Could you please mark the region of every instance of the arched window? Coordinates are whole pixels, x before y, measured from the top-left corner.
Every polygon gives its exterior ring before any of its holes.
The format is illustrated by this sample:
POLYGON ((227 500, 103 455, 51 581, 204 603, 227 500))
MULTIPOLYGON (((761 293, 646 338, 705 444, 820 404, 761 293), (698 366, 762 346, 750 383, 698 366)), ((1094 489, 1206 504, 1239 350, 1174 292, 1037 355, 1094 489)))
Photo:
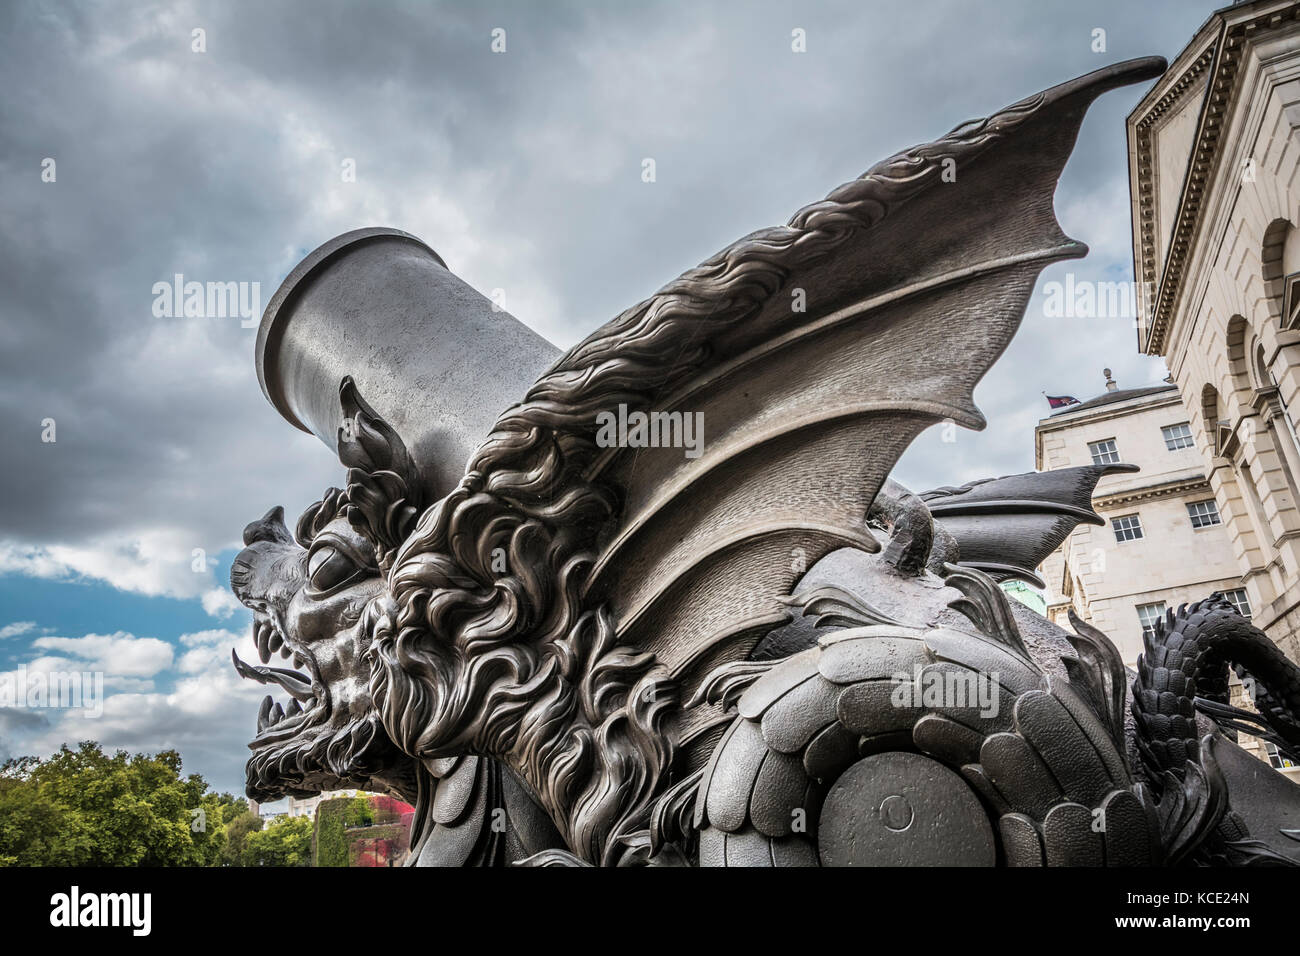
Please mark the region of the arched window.
POLYGON ((1226 334, 1227 357, 1235 401, 1229 403, 1230 413, 1235 413, 1239 409, 1245 410, 1251 408, 1253 387, 1247 349, 1247 340, 1249 333, 1249 325, 1242 315, 1234 315, 1228 322, 1226 334))
POLYGON ((1276 450, 1279 455, 1279 463, 1293 501, 1300 502, 1300 486, 1295 477, 1300 471, 1300 441, 1294 431, 1289 413, 1267 361, 1263 343, 1255 340, 1251 367, 1253 392, 1247 401, 1261 416, 1261 421, 1265 423, 1272 433, 1276 450))
POLYGON ((1271 371, 1268 367, 1266 356, 1263 344, 1257 340, 1255 344, 1253 369, 1256 389, 1275 388, 1276 384, 1271 371))
POLYGON ((1224 456, 1231 433, 1230 422, 1226 418, 1218 390, 1212 385, 1206 384, 1202 390, 1201 406, 1207 444, 1215 457, 1224 456))
POLYGON ((1264 233, 1261 252, 1261 268, 1266 300, 1270 316, 1279 321, 1282 329, 1300 328, 1300 240, 1297 236, 1297 231, 1287 219, 1279 218, 1270 223, 1264 233))

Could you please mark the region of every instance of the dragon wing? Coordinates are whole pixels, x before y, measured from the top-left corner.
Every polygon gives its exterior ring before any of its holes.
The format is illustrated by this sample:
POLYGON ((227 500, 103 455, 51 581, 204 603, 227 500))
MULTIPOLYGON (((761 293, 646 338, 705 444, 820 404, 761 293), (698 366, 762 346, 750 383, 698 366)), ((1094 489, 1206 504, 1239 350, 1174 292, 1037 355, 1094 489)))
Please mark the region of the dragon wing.
MULTIPOLYGON (((1086 246, 1065 236, 1053 214, 1053 192, 1090 102, 1106 90, 1159 75, 1165 61, 1148 58, 1117 64, 1058 86, 884 161, 796 214, 786 226, 753 232, 682 276, 573 347, 499 423, 473 459, 458 501, 446 503, 440 534, 455 546, 454 513, 485 495, 528 507, 570 537, 533 563, 584 547, 588 557, 561 579, 581 592, 582 606, 610 608, 619 643, 654 654, 689 694, 715 665, 746 657, 763 633, 788 618, 783 598, 804 570, 834 548, 879 549, 863 518, 886 477, 915 435, 944 419, 978 430, 986 423, 973 403, 973 389, 1016 332, 1039 272, 1049 263, 1086 254, 1086 246)), ((684 741, 717 721, 687 714, 680 732, 684 741)), ((486 559, 456 546, 471 567, 486 559)))
POLYGON ((1063 543, 1077 525, 1083 523, 1101 525, 1106 522, 1092 509, 1091 500, 1098 481, 1107 474, 1139 471, 1138 465, 1116 463, 1104 465, 1090 465, 1045 472, 1034 472, 977 481, 958 487, 945 487, 918 493, 937 524, 957 541, 960 557, 959 564, 984 571, 997 580, 1020 578, 1040 587, 1046 586, 1034 570, 1063 543))

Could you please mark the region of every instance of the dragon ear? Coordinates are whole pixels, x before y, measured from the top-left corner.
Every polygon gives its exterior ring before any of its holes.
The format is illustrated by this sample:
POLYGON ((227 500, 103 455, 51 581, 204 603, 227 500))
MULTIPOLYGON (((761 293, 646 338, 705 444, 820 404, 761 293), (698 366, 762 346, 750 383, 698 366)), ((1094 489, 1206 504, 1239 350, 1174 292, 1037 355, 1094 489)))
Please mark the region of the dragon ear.
POLYGON ((422 506, 420 473, 401 438, 393 428, 365 402, 351 377, 347 375, 340 384, 340 401, 344 417, 338 432, 338 452, 341 463, 347 466, 347 516, 351 525, 374 544, 381 568, 386 569, 395 550, 405 539, 414 525, 422 506))
POLYGON ((344 415, 343 424, 339 427, 337 444, 340 461, 346 466, 367 472, 390 471, 400 476, 409 484, 418 483, 418 471, 412 462, 406 446, 396 432, 361 396, 351 376, 345 376, 340 385, 340 404, 344 415))

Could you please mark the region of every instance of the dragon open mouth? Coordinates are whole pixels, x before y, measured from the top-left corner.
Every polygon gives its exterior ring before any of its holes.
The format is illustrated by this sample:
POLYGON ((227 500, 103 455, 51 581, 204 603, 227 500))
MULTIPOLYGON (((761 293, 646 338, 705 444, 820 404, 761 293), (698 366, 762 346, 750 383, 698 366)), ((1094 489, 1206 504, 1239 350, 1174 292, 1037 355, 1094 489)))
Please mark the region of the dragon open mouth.
POLYGON ((277 702, 270 693, 262 700, 257 719, 257 734, 248 746, 253 749, 284 742, 302 731, 327 722, 331 710, 328 686, 320 677, 318 666, 309 651, 296 649, 272 614, 259 610, 254 615, 253 636, 262 665, 247 664, 232 648, 231 655, 235 670, 241 677, 261 684, 278 686, 289 694, 288 704, 277 702), (273 654, 278 651, 282 658, 291 659, 295 668, 305 668, 307 672, 267 666, 273 654))

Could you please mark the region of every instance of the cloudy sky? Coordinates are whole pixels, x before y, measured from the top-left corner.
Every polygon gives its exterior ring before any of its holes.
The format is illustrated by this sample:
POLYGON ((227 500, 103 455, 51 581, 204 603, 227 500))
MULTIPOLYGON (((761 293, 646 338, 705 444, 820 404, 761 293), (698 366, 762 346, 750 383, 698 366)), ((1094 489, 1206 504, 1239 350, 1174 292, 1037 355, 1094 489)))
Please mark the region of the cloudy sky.
MULTIPOLYGON (((249 617, 228 595, 225 582, 243 525, 277 503, 295 515, 341 474, 317 440, 286 426, 260 394, 251 360, 255 333, 236 318, 156 317, 154 284, 182 273, 187 280, 259 283, 262 305, 300 257, 331 236, 366 225, 392 225, 425 238, 475 288, 504 290, 509 311, 564 347, 744 233, 776 223, 885 156, 1070 77, 1131 56, 1176 54, 1214 7, 1193 1, 1045 3, 1040 0, 778 3, 339 3, 335 2, 108 4, 15 2, 0 9, 0 448, 0 669, 103 671, 104 714, 0 706, 0 754, 43 753, 83 737, 138 751, 173 746, 217 787, 238 791, 260 692, 238 680, 227 662, 231 645, 250 660, 249 617), (642 182, 642 159, 655 159, 656 182, 642 182), (807 52, 792 51, 793 30, 804 30, 807 52), (492 52, 495 29, 505 30, 505 52, 492 52)), ((897 477, 917 489, 1033 468, 1033 423, 1048 411, 1041 392, 1089 397, 1102 390, 1104 365, 1127 387, 1159 382, 1164 366, 1137 353, 1131 318, 1048 318, 1040 304, 1042 283, 1062 280, 1132 280, 1124 118, 1142 91, 1110 93, 1092 109, 1056 197, 1065 231, 1092 247, 1089 259, 1048 269, 1016 341, 975 393, 991 427, 948 444, 927 432, 901 462, 897 477)))

